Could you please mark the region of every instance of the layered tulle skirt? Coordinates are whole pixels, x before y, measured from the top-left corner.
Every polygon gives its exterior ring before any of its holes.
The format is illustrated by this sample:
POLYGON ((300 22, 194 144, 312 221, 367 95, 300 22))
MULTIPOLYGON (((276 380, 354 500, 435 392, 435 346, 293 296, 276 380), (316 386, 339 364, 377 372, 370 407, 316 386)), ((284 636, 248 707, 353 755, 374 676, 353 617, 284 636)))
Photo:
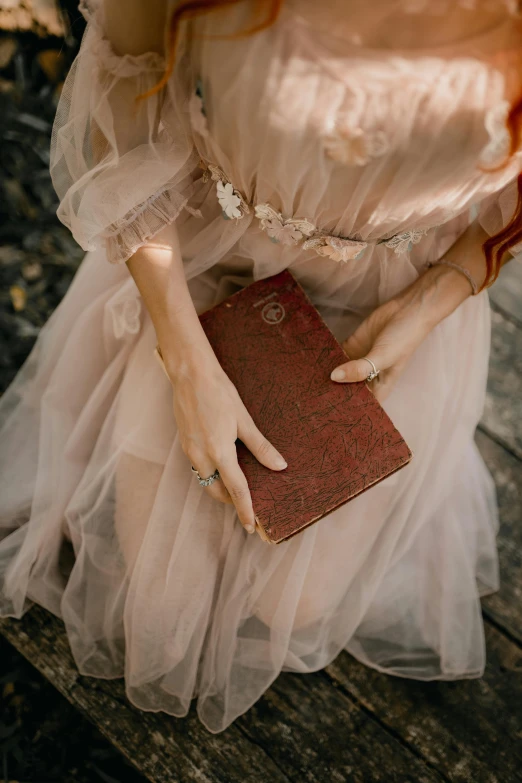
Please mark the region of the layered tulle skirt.
MULTIPOLYGON (((125 677, 128 698, 139 708, 184 716, 195 696, 201 721, 212 732, 221 731, 258 699, 282 670, 305 673, 325 667, 343 648, 363 662, 390 674, 421 679, 449 679, 480 676, 484 666, 484 645, 479 596, 497 588, 495 488, 472 438, 484 404, 490 333, 488 294, 473 296, 433 330, 411 360, 384 406, 414 452, 412 463, 289 541, 274 547, 244 532, 232 506, 216 502, 195 480, 179 440, 172 410, 172 390, 154 357, 155 331, 126 267, 108 265, 101 251, 88 253, 64 301, 42 331, 36 347, 2 400, 0 456, 0 614, 20 617, 35 601, 63 619, 75 660, 81 673, 104 678, 125 677)), ((252 279, 252 268, 235 264, 213 266, 190 279, 191 291, 199 313, 252 279)), ((357 308, 318 294, 315 302, 338 338, 346 337, 362 317, 357 308)), ((397 274, 384 296, 416 276, 408 261, 392 259, 397 274)), ((301 279, 314 300, 313 284, 305 268, 301 279)))

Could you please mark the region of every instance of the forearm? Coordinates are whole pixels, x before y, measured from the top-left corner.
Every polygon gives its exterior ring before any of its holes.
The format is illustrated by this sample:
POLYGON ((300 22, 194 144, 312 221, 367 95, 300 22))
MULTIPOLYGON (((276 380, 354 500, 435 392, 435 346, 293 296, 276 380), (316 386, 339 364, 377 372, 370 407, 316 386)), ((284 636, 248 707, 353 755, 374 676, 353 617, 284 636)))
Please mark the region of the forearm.
POLYGON ((177 439, 190 464, 205 478, 212 477, 212 482, 204 488, 215 500, 234 504, 239 518, 248 533, 254 533, 256 523, 247 480, 239 465, 235 443, 239 438, 264 467, 280 471, 288 466, 282 456, 258 429, 234 386, 220 366, 202 328, 186 282, 176 229, 174 222, 158 234, 127 261, 127 265, 143 298, 154 325, 166 368, 173 385, 173 411, 177 426, 177 439))
POLYGON ((139 290, 154 325, 158 341, 167 371, 171 378, 195 371, 215 361, 215 356, 201 325, 192 300, 184 273, 183 264, 175 224, 171 224, 154 237, 147 245, 139 249, 126 263, 139 290))
MULTIPOLYGON (((461 272, 443 264, 435 264, 426 271, 418 282, 424 298, 423 305, 426 309, 426 314, 428 318, 433 320, 434 325, 445 318, 472 294, 470 283, 461 272)), ((482 245, 490 237, 476 221, 471 224, 441 258, 466 269, 471 275, 480 289, 486 276, 486 263, 482 245)), ((502 260, 504 264, 511 257, 507 252, 502 260)))

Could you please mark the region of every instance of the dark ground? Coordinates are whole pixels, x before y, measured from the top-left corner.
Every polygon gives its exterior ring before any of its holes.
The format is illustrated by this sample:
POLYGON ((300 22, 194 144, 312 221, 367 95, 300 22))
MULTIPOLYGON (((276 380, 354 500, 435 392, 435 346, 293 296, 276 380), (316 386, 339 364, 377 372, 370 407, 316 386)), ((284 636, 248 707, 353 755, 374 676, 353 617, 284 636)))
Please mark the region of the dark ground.
POLYGON ((4 640, 0 637, 0 780, 4 783, 139 783, 144 779, 130 767, 113 747, 85 720, 75 708, 4 640))
POLYGON ((31 33, 0 35, 0 89, 0 389, 5 388, 32 347, 39 331, 65 293, 83 255, 68 231, 56 218, 57 199, 49 175, 49 149, 51 129, 62 81, 76 53, 84 27, 82 16, 72 10, 71 17, 71 32, 66 41, 56 38, 41 38, 31 33))
MULTIPOLYGON (((5 389, 30 351, 41 328, 64 295, 84 254, 56 217, 57 199, 49 177, 49 147, 51 130, 61 83, 77 51, 85 23, 71 1, 67 7, 72 31, 65 41, 58 38, 41 38, 31 33, 15 34, 0 33, 0 392, 5 389)), ((0 781, 12 783, 138 783, 143 780, 80 714, 0 636, 0 781)))

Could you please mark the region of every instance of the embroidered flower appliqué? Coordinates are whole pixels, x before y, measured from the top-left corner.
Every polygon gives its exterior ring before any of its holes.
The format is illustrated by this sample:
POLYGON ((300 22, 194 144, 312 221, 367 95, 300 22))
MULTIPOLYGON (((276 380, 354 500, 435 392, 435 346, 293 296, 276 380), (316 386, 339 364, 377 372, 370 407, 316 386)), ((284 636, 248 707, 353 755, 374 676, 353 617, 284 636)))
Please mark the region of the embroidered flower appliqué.
MULTIPOLYGON (((303 250, 313 249, 319 255, 341 263, 358 258, 370 243, 345 237, 330 234, 318 228, 307 218, 286 218, 268 203, 254 204, 255 216, 259 219, 261 229, 265 231, 272 241, 286 245, 300 245, 303 250)), ((203 170, 203 181, 207 182, 209 178, 216 182, 217 197, 225 218, 239 219, 249 212, 250 208, 242 194, 232 184, 219 167, 201 160, 200 165, 203 170)), ((398 254, 407 253, 419 242, 429 229, 419 228, 394 235, 388 239, 374 240, 372 244, 382 244, 394 250, 398 254)))
POLYGON ((291 224, 285 224, 281 221, 277 219, 272 220, 267 222, 265 228, 268 236, 276 242, 280 242, 283 244, 295 244, 302 239, 302 233, 291 224))
POLYGON ((390 145, 386 135, 381 131, 376 131, 372 133, 366 133, 360 128, 354 128, 342 123, 337 123, 332 131, 324 137, 323 142, 326 155, 331 159, 346 165, 359 166, 365 165, 371 160, 382 156, 388 152, 390 145))
POLYGON ((207 181, 210 175, 212 180, 216 182, 216 194, 225 219, 240 219, 250 212, 249 207, 242 195, 232 184, 221 169, 217 166, 213 164, 207 164, 203 161, 200 161, 200 165, 203 169, 203 181, 207 181))
POLYGON ((216 186, 218 200, 225 216, 229 219, 235 218, 238 219, 243 216, 240 209, 241 199, 238 195, 235 195, 234 189, 231 183, 223 183, 220 179, 216 186))
POLYGON ((303 245, 303 249, 313 248, 320 255, 324 257, 329 257, 331 260, 344 263, 345 262, 357 258, 367 246, 367 243, 343 238, 330 235, 324 235, 309 239, 303 245))
POLYGON ((396 254, 402 254, 410 251, 413 245, 419 243, 422 238, 426 233, 428 229, 418 229, 397 234, 381 243, 388 247, 394 249, 396 254))
POLYGON ((483 149, 479 158, 481 165, 491 166, 500 165, 509 155, 511 143, 511 136, 506 123, 510 109, 510 104, 506 101, 502 101, 487 112, 485 119, 485 127, 491 139, 483 149))
POLYGON ((136 297, 132 297, 120 301, 114 304, 111 309, 114 335, 117 339, 121 339, 126 333, 137 334, 140 328, 141 301, 136 297))
POLYGON ((316 226, 306 219, 284 219, 281 213, 278 212, 267 203, 263 203, 255 206, 255 215, 260 221, 261 228, 266 231, 268 235, 273 241, 288 245, 296 244, 316 231, 316 226))

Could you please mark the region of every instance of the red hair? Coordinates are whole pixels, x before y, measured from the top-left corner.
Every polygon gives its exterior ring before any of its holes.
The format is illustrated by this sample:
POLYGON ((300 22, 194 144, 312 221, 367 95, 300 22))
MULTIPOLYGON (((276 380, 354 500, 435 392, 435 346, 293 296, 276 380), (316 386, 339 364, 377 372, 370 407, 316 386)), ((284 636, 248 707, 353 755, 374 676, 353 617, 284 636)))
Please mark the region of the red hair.
MULTIPOLYGON (((522 241, 522 172, 517 178, 518 192, 517 204, 513 215, 505 227, 496 234, 488 238, 482 245, 486 263, 486 275, 480 290, 491 285, 497 278, 503 263, 503 258, 508 250, 522 241)), ((169 42, 167 66, 163 77, 153 88, 139 97, 144 99, 162 89, 167 83, 174 67, 179 28, 182 21, 216 10, 235 5, 245 0, 182 0, 173 12, 169 24, 169 42)), ((507 120, 507 127, 511 136, 509 156, 503 165, 506 165, 510 157, 519 149, 522 138, 522 91, 511 108, 507 120)), ((274 23, 278 16, 284 0, 253 0, 258 9, 266 9, 265 17, 247 29, 235 34, 234 37, 249 35, 262 30, 274 23)))
MULTIPOLYGON (((503 258, 507 251, 522 241, 522 172, 517 177, 517 187, 518 195, 515 210, 507 225, 496 234, 488 238, 482 245, 486 261, 486 276, 481 289, 491 285, 497 278, 503 263, 503 258)), ((512 106, 507 119, 507 127, 511 136, 511 142, 508 159, 519 149, 522 135, 522 93, 512 106)))

